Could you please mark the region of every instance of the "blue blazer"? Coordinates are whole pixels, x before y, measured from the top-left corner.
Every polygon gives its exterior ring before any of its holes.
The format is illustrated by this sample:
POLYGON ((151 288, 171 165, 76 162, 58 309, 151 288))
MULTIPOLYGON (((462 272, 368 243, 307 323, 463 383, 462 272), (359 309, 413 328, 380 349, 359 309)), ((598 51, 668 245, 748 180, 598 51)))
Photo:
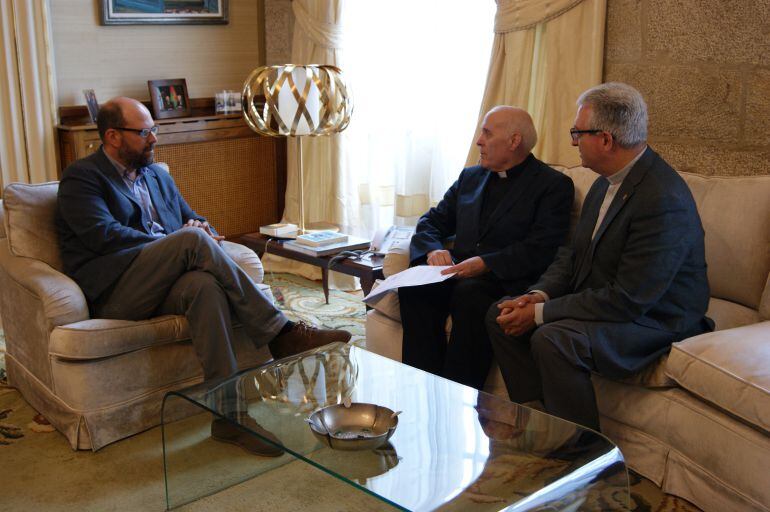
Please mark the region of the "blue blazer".
POLYGON ((571 207, 574 199, 574 186, 570 178, 546 165, 530 155, 526 161, 516 184, 500 202, 485 225, 481 225, 480 218, 484 190, 491 171, 479 166, 464 169, 457 180, 448 190, 440 203, 420 218, 410 246, 410 261, 412 265, 424 263, 428 252, 445 247, 443 243, 454 236, 454 244, 451 252, 454 259, 460 261, 479 255, 509 294, 518 294, 538 278, 552 261, 558 247, 565 241, 569 228, 571 207))
MULTIPOLYGON (((139 253, 144 245, 157 239, 150 235, 148 224, 152 220, 143 215, 140 205, 101 149, 95 153, 66 167, 59 185, 56 221, 65 273, 77 282, 89 301, 94 301, 117 280, 139 253)), ((143 170, 148 190, 162 226, 168 234, 180 229, 188 219, 206 220, 193 211, 181 196, 170 174, 158 165, 151 165, 143 170)))
POLYGON ((647 148, 626 177, 609 207, 595 237, 591 238, 604 196, 601 180, 597 180, 587 194, 572 244, 560 250, 555 261, 532 288, 546 292, 550 298, 544 305, 543 316, 545 323, 566 319, 609 323, 605 332, 612 333, 611 326, 629 322, 671 334, 655 340, 632 340, 610 334, 603 339, 591 339, 592 354, 601 373, 610 377, 626 375, 652 362, 675 341, 714 328, 705 317, 709 296, 704 247, 704 231, 691 192, 682 178, 652 149, 647 148))

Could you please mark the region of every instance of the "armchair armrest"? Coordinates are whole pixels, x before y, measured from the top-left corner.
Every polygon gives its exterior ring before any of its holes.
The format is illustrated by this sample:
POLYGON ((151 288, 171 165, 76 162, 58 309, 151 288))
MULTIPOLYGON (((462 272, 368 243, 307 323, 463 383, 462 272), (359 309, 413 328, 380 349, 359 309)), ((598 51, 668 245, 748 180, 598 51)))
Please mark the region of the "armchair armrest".
MULTIPOLYGON (((8 301, 15 301, 13 294, 23 290, 32 295, 42 305, 43 315, 48 324, 48 331, 58 326, 89 319, 90 317, 88 306, 83 292, 73 280, 41 261, 30 258, 13 256, 7 248, 6 243, 0 249, 0 265, 7 280, 4 284, 2 292, 4 309, 8 301)), ((31 318, 35 318, 35 312, 30 311, 26 314, 31 318)))
POLYGON ((247 273, 255 283, 262 283, 264 275, 264 270, 261 261, 256 253, 252 250, 242 245, 227 241, 223 241, 222 246, 226 253, 237 263, 239 267, 247 273))

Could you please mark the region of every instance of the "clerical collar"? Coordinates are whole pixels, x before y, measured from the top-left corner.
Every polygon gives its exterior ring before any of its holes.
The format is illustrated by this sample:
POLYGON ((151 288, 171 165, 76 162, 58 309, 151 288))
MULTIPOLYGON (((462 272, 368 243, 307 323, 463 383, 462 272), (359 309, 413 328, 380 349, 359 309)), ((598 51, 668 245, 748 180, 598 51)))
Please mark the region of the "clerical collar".
POLYGON ((509 174, 514 175, 517 173, 522 171, 524 167, 528 164, 530 159, 534 156, 530 153, 522 162, 510 168, 505 171, 498 172, 490 171, 495 174, 501 179, 505 179, 509 177, 509 174))
POLYGON ((625 166, 617 172, 607 177, 606 178, 612 186, 621 183, 629 173, 630 171, 647 149, 647 145, 625 166))

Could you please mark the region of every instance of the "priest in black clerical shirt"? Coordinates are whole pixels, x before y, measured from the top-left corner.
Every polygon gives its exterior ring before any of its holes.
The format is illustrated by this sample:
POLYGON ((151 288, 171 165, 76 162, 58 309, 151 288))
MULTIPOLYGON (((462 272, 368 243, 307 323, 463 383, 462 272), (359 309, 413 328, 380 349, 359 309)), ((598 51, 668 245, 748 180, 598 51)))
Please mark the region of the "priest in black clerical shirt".
POLYGON ((492 359, 492 352, 484 321, 488 308, 502 296, 522 294, 552 262, 559 245, 565 243, 574 191, 570 178, 540 162, 530 153, 538 138, 532 120, 525 110, 508 106, 497 106, 486 114, 477 143, 480 149, 480 165, 464 169, 439 204, 421 217, 410 245, 410 265, 447 265, 446 273, 456 273, 455 277, 437 284, 400 288, 398 292, 403 329, 403 362, 410 365, 479 389, 483 387, 492 359), (448 314, 452 316, 452 329, 448 344, 445 333, 445 325, 448 314), (444 249, 446 243, 453 240, 452 249, 444 249))

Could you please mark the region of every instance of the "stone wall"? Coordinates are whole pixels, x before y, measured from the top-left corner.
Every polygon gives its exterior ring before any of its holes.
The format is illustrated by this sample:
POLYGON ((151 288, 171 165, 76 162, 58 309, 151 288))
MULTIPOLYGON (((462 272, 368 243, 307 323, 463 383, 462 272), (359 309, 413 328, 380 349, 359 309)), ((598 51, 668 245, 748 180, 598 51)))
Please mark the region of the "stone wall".
POLYGON ((291 47, 293 34, 294 18, 290 0, 264 0, 265 8, 265 45, 266 49, 265 62, 266 65, 277 65, 291 63, 291 47))
POLYGON ((647 99, 650 115, 650 144, 678 170, 710 175, 770 175, 770 0, 608 0, 604 77, 605 81, 622 81, 637 87, 647 99))

